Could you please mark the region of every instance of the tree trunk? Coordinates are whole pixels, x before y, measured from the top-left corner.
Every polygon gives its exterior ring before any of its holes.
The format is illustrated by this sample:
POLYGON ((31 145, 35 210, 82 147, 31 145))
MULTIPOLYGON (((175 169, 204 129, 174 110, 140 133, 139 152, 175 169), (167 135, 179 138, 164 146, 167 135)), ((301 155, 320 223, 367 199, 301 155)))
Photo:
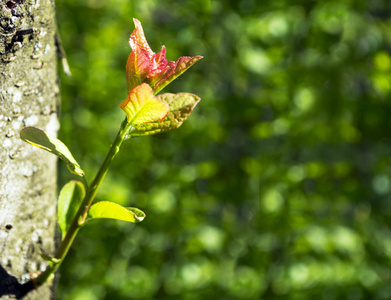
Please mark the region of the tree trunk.
MULTIPOLYGON (((54 3, 49 0, 0 0, 0 82, 1 86, 0 105, 0 274, 0 299, 14 299, 18 294, 22 283, 28 280, 31 276, 44 270, 47 264, 40 258, 40 253, 53 254, 55 249, 56 215, 56 157, 21 141, 19 135, 20 130, 25 126, 35 126, 55 135, 58 129, 57 108, 59 93, 57 74, 57 62, 55 40, 56 29, 54 3)), ((53 299, 52 284, 46 285, 29 293, 24 299, 53 299)))

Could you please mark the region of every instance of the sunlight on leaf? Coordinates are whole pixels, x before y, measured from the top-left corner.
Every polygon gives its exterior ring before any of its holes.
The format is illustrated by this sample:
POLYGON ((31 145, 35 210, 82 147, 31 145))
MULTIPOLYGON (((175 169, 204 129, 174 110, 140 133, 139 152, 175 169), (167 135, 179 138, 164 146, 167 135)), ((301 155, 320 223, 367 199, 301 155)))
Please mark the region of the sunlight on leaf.
POLYGON ((56 138, 37 128, 33 127, 26 127, 21 130, 20 135, 21 139, 26 142, 32 145, 45 150, 56 155, 67 163, 70 171, 76 175, 83 176, 84 172, 69 150, 65 144, 56 138))
POLYGON ((194 108, 200 100, 198 96, 188 93, 180 93, 176 94, 167 93, 163 94, 156 97, 158 98, 166 103, 170 106, 170 110, 168 114, 165 119, 161 122, 153 122, 139 126, 135 126, 135 128, 131 133, 130 131, 130 136, 136 137, 137 136, 151 135, 156 133, 169 131, 177 128, 181 126, 184 121, 188 118, 194 108))
POLYGON ((126 74, 128 91, 140 84, 144 82, 148 83, 152 88, 155 95, 172 81, 182 74, 196 62, 202 58, 202 56, 197 56, 193 57, 187 56, 180 57, 176 62, 172 61, 167 61, 166 56, 166 49, 163 45, 159 53, 154 53, 146 40, 142 26, 139 20, 133 19, 135 25, 135 29, 130 36, 129 43, 132 49, 127 61, 126 68, 126 74))
POLYGON ((118 204, 112 202, 106 201, 98 202, 91 206, 88 212, 88 217, 91 219, 105 218, 121 220, 130 222, 135 223, 141 222, 145 217, 145 213, 138 209, 137 208, 127 207, 126 208, 118 204))
POLYGON ((165 102, 161 101, 158 97, 153 96, 153 92, 151 87, 148 84, 144 83, 133 88, 129 93, 128 98, 119 106, 124 110, 127 115, 127 119, 130 124, 134 126, 139 126, 143 124, 154 122, 161 122, 166 116, 169 110, 169 106, 165 102))

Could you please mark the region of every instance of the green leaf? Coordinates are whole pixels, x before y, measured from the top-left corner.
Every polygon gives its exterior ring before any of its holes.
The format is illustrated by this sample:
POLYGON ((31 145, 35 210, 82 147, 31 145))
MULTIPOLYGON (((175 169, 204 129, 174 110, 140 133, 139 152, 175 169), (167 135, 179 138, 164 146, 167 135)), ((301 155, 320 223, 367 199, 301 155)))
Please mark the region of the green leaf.
POLYGON ((153 90, 148 84, 144 83, 137 86, 130 91, 127 98, 120 106, 124 111, 127 115, 128 124, 129 123, 133 126, 137 126, 148 123, 153 122, 159 122, 163 120, 166 116, 169 110, 168 105, 157 97, 153 96, 153 90))
POLYGON ((189 116, 198 102, 201 101, 199 97, 193 94, 187 93, 182 93, 174 94, 170 93, 167 93, 156 96, 161 100, 168 104, 170 108, 170 111, 162 122, 153 122, 145 124, 138 126, 134 126, 134 128, 129 134, 130 137, 149 135, 161 132, 166 132, 178 128, 189 116))
POLYGON ((60 192, 59 196, 58 205, 58 222, 62 233, 64 237, 71 223, 79 208, 81 203, 85 196, 85 191, 84 187, 82 183, 78 181, 70 181, 64 186, 60 192))
POLYGON ((49 135, 44 131, 34 127, 26 127, 21 130, 20 135, 21 139, 26 142, 32 145, 45 150, 56 155, 67 163, 70 171, 76 175, 83 176, 84 172, 69 150, 65 144, 56 138, 49 135))
POLYGON ((137 208, 129 207, 126 208, 118 204, 112 202, 106 201, 102 201, 96 203, 91 206, 88 212, 88 217, 91 219, 105 218, 121 220, 130 222, 135 223, 141 222, 145 217, 145 213, 138 209, 137 208))
POLYGON ((62 260, 56 259, 58 258, 51 257, 44 253, 42 253, 40 254, 41 258, 42 258, 50 264, 50 266, 52 266, 57 264, 62 260))

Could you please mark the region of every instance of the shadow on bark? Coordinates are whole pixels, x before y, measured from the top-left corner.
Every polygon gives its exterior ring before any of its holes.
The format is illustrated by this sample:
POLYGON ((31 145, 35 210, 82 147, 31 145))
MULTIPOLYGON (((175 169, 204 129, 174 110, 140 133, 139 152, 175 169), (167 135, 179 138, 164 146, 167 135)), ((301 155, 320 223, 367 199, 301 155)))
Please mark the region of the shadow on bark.
POLYGON ((28 281, 27 283, 23 284, 19 283, 16 277, 13 276, 7 273, 7 272, 0 264, 0 297, 5 296, 13 297, 16 299, 23 299, 23 297, 27 295, 33 288, 32 281, 28 281))

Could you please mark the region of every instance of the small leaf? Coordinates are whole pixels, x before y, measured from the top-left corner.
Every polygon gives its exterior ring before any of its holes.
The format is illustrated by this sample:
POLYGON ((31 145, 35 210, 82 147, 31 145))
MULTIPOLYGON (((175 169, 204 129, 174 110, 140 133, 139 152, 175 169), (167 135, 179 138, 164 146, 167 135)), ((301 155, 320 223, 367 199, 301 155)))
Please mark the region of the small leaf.
POLYGON ((88 217, 91 219, 105 218, 121 220, 130 222, 135 223, 141 222, 145 217, 145 213, 138 209, 137 208, 129 207, 126 208, 118 204, 112 202, 106 201, 102 201, 96 203, 91 206, 88 212, 88 217))
POLYGON ((32 145, 45 150, 56 155, 67 163, 70 171, 76 175, 83 176, 84 172, 69 150, 65 144, 56 138, 37 128, 33 127, 26 127, 21 130, 20 135, 21 139, 26 142, 32 145))
POLYGON ((126 76, 128 91, 129 91, 136 86, 144 82, 149 84, 153 89, 155 95, 168 84, 188 69, 197 61, 203 57, 201 56, 190 57, 188 56, 181 57, 176 61, 167 61, 166 56, 166 49, 164 45, 158 53, 154 53, 147 42, 141 23, 136 19, 134 19, 135 28, 130 36, 129 41, 132 51, 128 58, 126 66, 126 76))
POLYGON ((182 74, 191 67, 194 63, 203 58, 202 56, 196 56, 192 57, 184 56, 179 58, 176 62, 169 62, 164 73, 158 75, 160 76, 156 78, 151 77, 151 83, 150 83, 153 88, 155 95, 171 82, 182 74))
POLYGON ((160 122, 164 119, 167 114, 169 110, 168 105, 157 97, 153 96, 153 90, 148 84, 144 83, 133 88, 129 93, 128 98, 119 106, 124 110, 127 115, 128 124, 129 123, 133 126, 137 126, 148 123, 155 122, 160 122))
POLYGON ((62 233, 64 237, 71 223, 79 208, 81 203, 85 196, 85 191, 84 187, 82 183, 78 181, 70 181, 64 186, 60 192, 59 196, 58 205, 58 222, 62 233))
POLYGON ((133 51, 132 51, 128 58, 126 66, 126 79, 128 91, 146 81, 147 76, 150 71, 151 65, 150 59, 147 50, 142 48, 138 47, 133 51))
POLYGON ((62 260, 56 259, 58 258, 51 257, 46 254, 42 252, 40 255, 42 259, 43 259, 49 263, 51 267, 52 266, 57 264, 62 260))
POLYGON ((170 106, 170 110, 168 114, 165 119, 161 122, 154 122, 146 124, 139 126, 134 126, 134 129, 128 134, 132 137, 142 136, 154 134, 156 133, 169 131, 178 128, 189 116, 196 105, 200 100, 198 96, 188 93, 179 93, 177 94, 165 93, 156 97, 165 102, 170 106))

